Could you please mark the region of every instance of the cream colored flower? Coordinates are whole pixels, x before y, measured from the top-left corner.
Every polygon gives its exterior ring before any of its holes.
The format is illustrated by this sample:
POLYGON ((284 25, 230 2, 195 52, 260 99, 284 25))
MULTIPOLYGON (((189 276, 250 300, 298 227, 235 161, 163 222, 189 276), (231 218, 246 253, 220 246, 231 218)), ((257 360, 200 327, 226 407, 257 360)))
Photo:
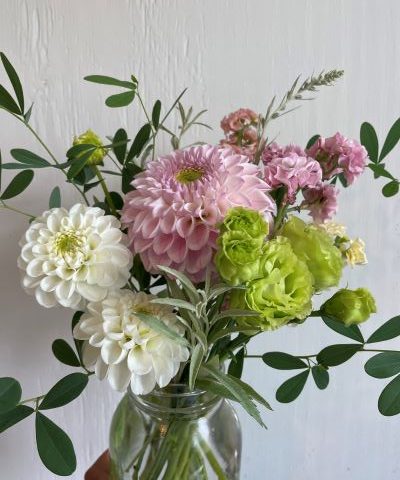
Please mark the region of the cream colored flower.
POLYGON ((350 244, 349 249, 345 250, 344 254, 349 265, 354 266, 368 263, 365 251, 365 243, 362 239, 358 238, 354 240, 350 240, 350 244))
POLYGON ((340 238, 346 237, 346 228, 344 225, 334 222, 326 222, 318 225, 319 227, 323 229, 330 235, 335 238, 336 237, 342 237, 340 238))
POLYGON ((146 394, 152 391, 157 383, 161 388, 165 387, 178 372, 181 362, 187 361, 189 357, 188 349, 162 334, 148 327, 136 314, 141 313, 148 313, 163 321, 170 328, 183 336, 183 331, 170 306, 149 303, 156 297, 142 293, 134 293, 129 290, 120 290, 109 294, 103 301, 88 304, 87 311, 81 318, 74 330, 74 337, 80 340, 85 340, 84 359, 87 367, 95 366, 95 373, 101 380, 106 376, 113 389, 121 391, 126 389, 129 383, 134 393, 139 394, 146 394))
POLYGON ((35 294, 37 300, 43 307, 52 307, 59 304, 66 307, 77 308, 85 302, 81 300, 98 301, 103 300, 109 291, 121 288, 127 283, 132 262, 132 255, 126 246, 126 236, 120 231, 120 223, 113 215, 104 216, 104 211, 99 208, 76 204, 69 211, 63 208, 55 208, 45 212, 32 222, 20 243, 22 250, 17 264, 25 273, 22 282, 27 291, 35 294))

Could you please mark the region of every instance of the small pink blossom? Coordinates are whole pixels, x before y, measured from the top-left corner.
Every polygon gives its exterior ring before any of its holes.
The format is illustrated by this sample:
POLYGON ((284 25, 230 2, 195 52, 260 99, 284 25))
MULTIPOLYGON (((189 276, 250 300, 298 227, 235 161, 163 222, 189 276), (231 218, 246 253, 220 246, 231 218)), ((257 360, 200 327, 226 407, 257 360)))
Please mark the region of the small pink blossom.
POLYGON ((132 183, 136 190, 127 193, 122 214, 122 221, 128 228, 128 237, 131 249, 135 254, 139 254, 147 271, 156 273, 159 265, 170 267, 183 272, 196 282, 204 281, 206 268, 213 264, 213 257, 217 247, 218 226, 229 209, 236 206, 243 206, 262 212, 269 221, 276 212, 276 205, 268 193, 268 186, 260 177, 259 168, 250 162, 247 157, 237 154, 230 149, 225 149, 208 145, 202 145, 174 152, 149 163, 146 170, 138 175, 132 183))
POLYGON ((323 223, 328 220, 331 220, 337 212, 338 205, 337 198, 339 192, 332 184, 325 184, 318 187, 303 190, 304 200, 302 204, 302 207, 308 210, 310 215, 316 223, 323 223))
POLYGON ((337 132, 334 136, 327 138, 320 137, 306 153, 316 159, 320 164, 323 171, 323 179, 329 179, 338 174, 342 173, 348 185, 352 184, 358 176, 362 174, 365 168, 367 162, 368 154, 366 150, 360 143, 355 140, 349 139, 337 132))
POLYGON ((225 138, 220 142, 221 146, 232 148, 235 152, 252 158, 255 154, 257 149, 257 141, 258 139, 257 128, 259 121, 259 117, 257 113, 249 109, 242 108, 224 117, 220 124, 225 134, 225 138))
POLYGON ((317 161, 307 156, 300 147, 290 145, 285 147, 280 147, 275 142, 266 148, 261 156, 264 163, 264 179, 271 189, 275 189, 284 185, 287 190, 287 200, 290 204, 295 202, 297 193, 300 189, 317 187, 321 182, 322 178, 322 173, 321 168, 317 161))
POLYGON ((233 132, 238 132, 251 126, 255 126, 258 124, 259 118, 258 114, 251 110, 246 108, 241 108, 236 111, 231 113, 223 118, 221 122, 221 127, 225 134, 229 134, 233 132))

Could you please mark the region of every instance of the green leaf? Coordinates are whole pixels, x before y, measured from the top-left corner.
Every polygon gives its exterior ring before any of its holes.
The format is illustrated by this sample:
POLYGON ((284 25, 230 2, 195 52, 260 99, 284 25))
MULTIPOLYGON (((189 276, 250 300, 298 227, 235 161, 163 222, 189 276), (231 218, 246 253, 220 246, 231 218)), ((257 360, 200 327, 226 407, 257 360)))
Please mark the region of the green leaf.
POLYGON ((338 344, 324 348, 317 356, 317 361, 325 366, 337 366, 345 362, 350 359, 353 355, 362 349, 362 345, 358 344, 338 344))
POLYGON ((27 123, 29 123, 29 122, 31 115, 33 107, 33 102, 27 111, 24 115, 24 118, 27 123))
POLYGON ((128 137, 126 131, 122 128, 120 128, 115 134, 113 140, 113 144, 119 144, 114 146, 113 147, 113 151, 119 163, 123 165, 124 163, 127 150, 127 145, 128 137))
POLYGON ((381 162, 391 151, 397 144, 400 138, 400 118, 394 122, 388 133, 383 146, 381 152, 379 156, 379 162, 381 162))
POLYGON ((371 358, 366 362, 365 366, 365 370, 367 374, 375 378, 387 378, 395 375, 400 373, 400 351, 398 352, 383 352, 376 355, 371 358))
POLYGON ((88 384, 88 375, 83 373, 73 373, 68 375, 55 384, 46 395, 40 404, 39 410, 43 410, 57 408, 65 405, 71 402, 79 396, 88 384))
POLYGON ((332 317, 322 315, 321 317, 326 326, 327 326, 335 332, 361 343, 363 343, 364 339, 362 334, 358 326, 354 325, 347 327, 341 322, 332 317))
POLYGON ((50 195, 49 202, 49 207, 50 209, 55 208, 60 208, 61 206, 61 194, 60 189, 57 185, 56 187, 54 187, 50 195))
POLYGON ((48 161, 37 155, 25 149, 12 149, 10 152, 12 157, 19 162, 23 164, 31 166, 33 168, 40 168, 51 167, 51 165, 48 161))
POLYGON ((396 415, 400 413, 400 375, 398 375, 385 387, 380 396, 378 402, 378 408, 381 414, 385 416, 391 416, 396 415))
POLYGON ((299 358, 283 352, 271 352, 265 353, 262 357, 263 361, 269 366, 276 369, 283 370, 301 369, 308 368, 308 365, 304 361, 299 358))
POLYGON ((233 357, 228 368, 228 374, 236 378, 240 379, 242 375, 244 362, 245 349, 241 348, 233 357))
POLYGON ((36 438, 38 453, 44 465, 54 474, 62 476, 69 476, 76 470, 76 458, 72 442, 66 433, 52 421, 41 413, 37 411, 36 420, 36 438))
POLYGON ((375 164, 371 163, 367 165, 374 173, 374 178, 384 177, 392 180, 396 180, 395 179, 392 174, 385 169, 385 164, 375 164))
POLYGON ((25 405, 19 405, 12 409, 4 413, 0 413, 0 434, 6 430, 24 419, 33 413, 34 409, 25 405))
POLYGON ((186 292, 190 298, 191 301, 196 304, 201 300, 198 292, 195 286, 187 276, 180 272, 174 269, 164 266, 160 265, 156 267, 163 272, 174 277, 179 280, 183 287, 186 292))
POLYGON ((23 114, 22 113, 19 107, 15 101, 5 88, 1 85, 0 86, 0 108, 3 108, 15 114, 19 115, 23 114))
POLYGON ((7 58, 5 54, 1 51, 0 55, 3 65, 9 78, 12 85, 18 101, 20 108, 21 112, 25 111, 24 110, 24 98, 23 89, 19 78, 14 68, 7 58))
POLYGON ((232 309, 228 310, 221 311, 218 315, 217 314, 213 320, 216 322, 224 318, 246 317, 259 317, 259 313, 249 310, 232 309))
POLYGON ((16 379, 9 377, 0 378, 0 412, 5 412, 10 410, 16 406, 20 402, 21 398, 22 389, 19 383, 16 379))
POLYGON ((65 340, 61 339, 56 339, 52 345, 52 350, 55 357, 62 363, 71 366, 75 367, 79 367, 81 364, 73 349, 65 340))
POLYGON ((276 399, 281 403, 289 403, 295 400, 299 396, 303 389, 305 385, 309 375, 309 370, 307 370, 289 379, 282 384, 278 389, 276 393, 276 399))
POLYGON ((161 110, 161 101, 159 100, 157 100, 154 105, 153 107, 152 114, 152 123, 155 129, 157 129, 159 125, 160 116, 161 110))
POLYGON ((67 179, 71 180, 78 176, 80 172, 84 169, 90 158, 92 154, 92 151, 87 151, 87 152, 80 155, 79 158, 75 158, 72 162, 67 174, 67 179))
POLYGON ((115 108, 124 107, 129 105, 134 100, 135 96, 135 92, 134 90, 131 90, 117 94, 112 95, 110 96, 106 99, 105 103, 108 107, 115 108))
POLYGON ((189 369, 189 390, 193 390, 195 385, 197 376, 203 360, 204 356, 204 352, 203 347, 198 343, 193 350, 191 355, 191 359, 189 369))
POLYGON ((306 148, 307 149, 311 148, 320 137, 320 136, 321 135, 317 134, 313 136, 312 136, 307 143, 306 148))
POLYGON ((266 408, 270 410, 272 410, 272 409, 268 402, 252 387, 250 385, 238 378, 235 378, 235 382, 241 386, 246 393, 248 395, 254 400, 262 405, 266 408))
POLYGON ((135 316, 136 316, 147 325, 152 329, 162 334, 180 344, 185 346, 189 345, 186 339, 178 334, 177 332, 173 330, 169 327, 159 318, 149 314, 137 312, 135 312, 135 316))
POLYGON ((216 380, 210 378, 204 379, 206 378, 198 378, 196 382, 196 386, 201 389, 232 401, 239 402, 235 395, 232 394, 230 390, 229 390, 216 380))
POLYGON ((375 130, 373 126, 368 122, 364 122, 361 126, 360 131, 360 142, 366 149, 368 153, 370 159, 374 164, 378 163, 379 144, 377 135, 375 130))
POLYGON ((147 123, 141 127, 134 139, 130 149, 128 153, 126 161, 129 162, 134 158, 139 156, 143 148, 149 139, 151 132, 151 127, 149 123, 147 123))
POLYGON ((382 188, 382 192, 385 197, 390 197, 396 195, 399 191, 399 182, 396 180, 395 180, 388 183, 382 188))
POLYGON ((122 183, 121 188, 122 192, 126 194, 134 189, 131 183, 136 175, 142 171, 140 167, 133 163, 126 163, 122 171, 122 183))
POLYGON ((18 195, 24 191, 29 185, 33 179, 34 173, 32 170, 24 170, 16 175, 2 194, 0 198, 4 200, 10 199, 18 195))
POLYGON ((196 312, 196 307, 192 304, 184 300, 179 299, 175 298, 171 298, 167 297, 169 298, 156 298, 153 300, 151 300, 151 303, 167 305, 175 307, 179 309, 181 308, 194 312, 196 312))
POLYGON ((115 78, 109 76, 99 75, 92 75, 84 77, 84 80, 94 83, 117 86, 134 90, 136 88, 134 83, 126 81, 119 80, 115 78))
POLYGON ((202 365, 203 370, 216 380, 221 383, 224 388, 230 392, 243 407, 261 426, 265 427, 265 425, 256 406, 253 402, 251 398, 242 387, 238 380, 236 378, 226 374, 222 372, 217 368, 209 364, 202 365))
POLYGON ((311 370, 314 381, 318 388, 322 390, 326 388, 328 386, 329 382, 329 374, 326 368, 321 365, 315 365, 317 366, 313 366, 311 370))
POLYGON ((98 148, 94 145, 90 144, 76 144, 78 145, 73 145, 66 153, 67 158, 72 159, 78 158, 84 153, 88 152, 92 153, 98 148))
POLYGON ((365 343, 375 343, 389 340, 396 337, 400 335, 400 315, 390 319, 377 329, 368 339, 365 343))

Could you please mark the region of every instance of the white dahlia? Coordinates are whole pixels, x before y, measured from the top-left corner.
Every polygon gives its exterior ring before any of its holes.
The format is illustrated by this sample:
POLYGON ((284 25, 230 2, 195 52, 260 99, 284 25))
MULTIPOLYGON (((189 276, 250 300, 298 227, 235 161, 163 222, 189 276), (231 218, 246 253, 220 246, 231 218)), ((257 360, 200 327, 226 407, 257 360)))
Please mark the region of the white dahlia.
POLYGON ((132 262, 132 255, 126 245, 126 236, 121 231, 118 219, 110 215, 104 215, 104 211, 99 208, 76 204, 69 211, 63 208, 53 208, 34 220, 20 242, 22 249, 17 265, 24 271, 23 286, 28 292, 34 293, 39 304, 45 307, 52 307, 58 303, 65 307, 76 308, 84 303, 83 300, 94 301, 101 301, 110 290, 119 289, 127 283, 132 262))
POLYGON ((134 293, 128 289, 112 292, 101 302, 88 302, 87 309, 74 329, 74 338, 87 341, 84 347, 84 361, 87 367, 95 366, 95 374, 101 379, 106 377, 113 389, 121 391, 125 390, 130 382, 132 390, 135 394, 146 394, 151 392, 157 384, 162 388, 166 386, 177 373, 181 363, 187 361, 189 357, 188 349, 170 338, 148 327, 144 322, 140 320, 136 313, 148 313, 163 321, 168 327, 183 336, 183 331, 171 308, 167 306, 150 303, 155 297, 142 292, 134 293))
POLYGON ((136 176, 132 184, 136 189, 127 194, 123 210, 122 221, 128 228, 129 243, 133 252, 140 255, 146 270, 156 273, 159 265, 173 268, 186 273, 191 279, 197 282, 204 280, 207 267, 213 262, 213 257, 217 247, 218 227, 228 210, 233 207, 241 206, 256 210, 263 214, 269 221, 276 210, 276 205, 268 193, 269 187, 260 177, 260 169, 245 156, 236 153, 230 149, 204 145, 177 151, 149 163, 145 171, 136 176))

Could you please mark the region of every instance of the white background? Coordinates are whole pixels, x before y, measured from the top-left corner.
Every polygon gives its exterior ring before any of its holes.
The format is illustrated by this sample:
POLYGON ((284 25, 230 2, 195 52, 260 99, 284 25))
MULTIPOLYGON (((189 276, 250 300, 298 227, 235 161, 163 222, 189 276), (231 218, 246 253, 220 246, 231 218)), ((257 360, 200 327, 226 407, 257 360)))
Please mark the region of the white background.
MULTIPOLYGON (((83 82, 81 77, 99 72, 125 78, 136 73, 149 105, 160 97, 167 106, 184 87, 190 87, 185 102, 209 110, 207 119, 215 128, 214 132, 198 131, 198 138, 212 142, 220 139, 219 122, 223 115, 241 106, 263 112, 273 94, 282 94, 299 73, 310 74, 325 68, 343 67, 346 76, 336 87, 322 90, 316 101, 304 103, 301 109, 271 125, 270 137, 280 134, 279 141, 304 144, 315 133, 329 136, 338 130, 357 139, 360 125, 366 119, 374 124, 381 138, 400 113, 400 29, 400 3, 395 0, 246 0, 148 0, 144 1, 102 0, 0 0, 0 46, 21 73, 27 98, 34 102, 32 122, 61 160, 74 135, 91 127, 104 137, 123 125, 132 135, 143 121, 137 105, 121 110, 109 110, 103 103, 109 89, 83 82)), ((362 353, 345 365, 332 370, 330 387, 321 393, 310 381, 300 398, 293 404, 281 405, 274 401, 274 391, 290 375, 272 370, 256 360, 249 360, 244 376, 274 405, 274 411, 263 415, 270 429, 266 432, 241 412, 244 440, 242 479, 307 480, 395 480, 400 478, 400 417, 384 418, 377 411, 377 398, 386 382, 369 378, 362 369, 368 354, 362 353)), ((19 251, 17 243, 27 225, 24 217, 0 210, 1 267, 0 272, 0 376, 13 376, 21 380, 25 398, 43 393, 68 371, 52 357, 50 344, 57 337, 69 338, 69 312, 43 309, 21 291, 16 261, 19 251)), ((366 335, 399 311, 399 216, 400 196, 385 200, 380 193, 382 181, 373 181, 369 172, 352 188, 341 194, 339 220, 349 225, 350 235, 363 237, 368 245, 369 266, 347 272, 343 284, 370 287, 377 299, 379 311, 364 328, 366 335)), ((68 407, 49 414, 70 433, 76 447, 79 467, 72 478, 81 479, 87 466, 107 447, 108 423, 119 397, 94 379, 83 396, 68 407)), ((55 478, 40 465, 35 449, 33 419, 27 420, 0 437, 0 478, 6 480, 42 480, 55 478)), ((321 347, 344 340, 321 325, 320 319, 310 319, 304 327, 286 328, 259 338, 251 348, 254 354, 278 349, 297 354, 316 353, 321 347)), ((29 190, 12 204, 35 214, 45 210, 52 184, 61 183, 65 205, 70 205, 77 199, 58 173, 42 170, 29 190)), ((4 161, 10 161, 9 148, 24 147, 43 154, 30 135, 10 116, 0 111, 0 142, 4 161)), ((388 160, 394 173, 397 169, 399 148, 388 160)), ((400 348, 398 340, 381 347, 400 348)))

